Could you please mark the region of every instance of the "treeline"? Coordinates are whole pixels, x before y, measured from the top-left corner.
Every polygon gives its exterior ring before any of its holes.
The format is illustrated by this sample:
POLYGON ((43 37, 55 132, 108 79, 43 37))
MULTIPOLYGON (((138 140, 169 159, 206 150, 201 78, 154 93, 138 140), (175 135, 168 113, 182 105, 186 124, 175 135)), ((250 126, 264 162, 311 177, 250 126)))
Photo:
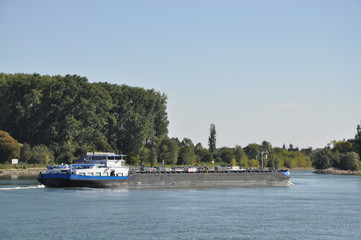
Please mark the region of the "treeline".
POLYGON ((167 97, 157 91, 123 85, 104 83, 89 83, 87 79, 76 75, 56 76, 42 76, 38 74, 0 74, 0 129, 4 131, 3 137, 0 136, 0 145, 3 138, 8 151, 6 157, 0 155, 0 164, 12 158, 20 158, 20 162, 45 164, 58 163, 70 163, 86 152, 100 151, 122 153, 128 155, 127 162, 134 165, 139 164, 156 165, 162 163, 169 165, 177 164, 186 165, 221 163, 246 167, 257 167, 262 166, 275 168, 280 167, 311 167, 312 148, 300 150, 292 146, 279 148, 272 147, 271 143, 264 141, 260 144, 250 144, 244 148, 240 146, 216 148, 216 132, 215 125, 211 124, 208 147, 203 147, 200 143, 194 144, 191 139, 186 138, 182 140, 168 137, 168 122, 166 108, 167 97), (21 142, 21 148, 10 149, 21 142))
MULTIPOLYGON (((302 152, 297 149, 290 148, 288 149, 284 148, 272 147, 271 143, 263 140, 262 144, 250 144, 244 148, 237 146, 233 148, 224 147, 220 149, 213 155, 216 162, 222 162, 227 163, 231 165, 240 165, 244 167, 261 167, 263 161, 263 166, 273 168, 285 167, 289 168, 300 167, 311 167, 311 162, 310 155, 307 154, 308 150, 307 148, 306 151, 302 152)), ((206 150, 199 148, 195 148, 199 152, 203 152, 206 150)), ((202 157, 197 152, 197 157, 202 157)))
POLYGON ((310 158, 311 150, 309 149, 304 149, 300 151, 298 149, 273 148, 270 142, 264 141, 260 145, 256 144, 250 144, 243 148, 240 146, 235 146, 234 148, 224 147, 212 150, 212 144, 209 144, 208 148, 203 147, 201 143, 194 145, 191 139, 186 138, 181 141, 177 138, 172 138, 164 137, 152 148, 151 153, 146 153, 142 159, 143 163, 151 165, 162 163, 168 165, 172 165, 176 164, 181 165, 209 165, 213 163, 218 165, 222 164, 233 165, 239 165, 243 167, 261 167, 263 162, 263 167, 277 168, 286 167, 290 168, 299 167, 311 167, 312 162, 310 158))
MULTIPOLYGON (((233 148, 223 147, 219 149, 214 148, 212 152, 211 143, 208 149, 203 147, 200 143, 194 145, 191 139, 186 138, 181 141, 177 138, 170 138, 165 135, 160 138, 156 138, 145 147, 142 148, 137 159, 132 158, 132 164, 145 164, 151 166, 162 164, 171 165, 218 165, 222 164, 233 165, 239 165, 243 167, 263 167, 277 168, 286 167, 290 168, 299 167, 311 167, 311 162, 310 157, 311 149, 304 149, 300 151, 296 148, 294 149, 291 144, 289 148, 273 148, 269 142, 263 141, 261 145, 255 144, 250 144, 244 148, 237 146, 233 148)), ((37 164, 50 164, 51 159, 55 159, 52 151, 46 145, 37 145, 33 147, 26 143, 21 145, 7 133, 0 130, 0 153, 4 153, 0 157, 2 159, 20 158, 20 163, 37 164)), ((73 156, 76 158, 80 156, 73 156)))
POLYGON ((337 168, 345 170, 361 170, 361 163, 360 159, 361 153, 361 125, 357 125, 357 132, 354 139, 345 140, 339 141, 333 141, 326 147, 317 151, 315 151, 312 157, 313 162, 313 166, 317 169, 325 169, 331 167, 337 168))
POLYGON ((131 156, 130 161, 135 163, 148 146, 152 146, 155 139, 160 139, 168 134, 168 122, 166 110, 166 96, 154 90, 146 90, 142 88, 104 83, 89 83, 87 79, 76 75, 58 76, 42 76, 38 74, 0 74, 0 129, 8 133, 15 139, 23 144, 21 159, 33 161, 38 158, 30 157, 29 153, 40 150, 48 155, 48 159, 55 158, 57 162, 71 163, 76 157, 88 151, 122 152, 131 156))

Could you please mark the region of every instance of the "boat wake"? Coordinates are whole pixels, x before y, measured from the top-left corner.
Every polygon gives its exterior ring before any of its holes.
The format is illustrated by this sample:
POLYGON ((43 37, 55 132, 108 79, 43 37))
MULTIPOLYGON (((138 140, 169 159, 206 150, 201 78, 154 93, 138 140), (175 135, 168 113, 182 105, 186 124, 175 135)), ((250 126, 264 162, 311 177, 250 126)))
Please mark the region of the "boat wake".
POLYGON ((295 184, 293 182, 289 181, 286 186, 294 186, 295 184))
POLYGON ((0 188, 0 191, 17 190, 32 189, 46 188, 45 187, 44 185, 38 185, 36 186, 20 186, 14 187, 0 188))

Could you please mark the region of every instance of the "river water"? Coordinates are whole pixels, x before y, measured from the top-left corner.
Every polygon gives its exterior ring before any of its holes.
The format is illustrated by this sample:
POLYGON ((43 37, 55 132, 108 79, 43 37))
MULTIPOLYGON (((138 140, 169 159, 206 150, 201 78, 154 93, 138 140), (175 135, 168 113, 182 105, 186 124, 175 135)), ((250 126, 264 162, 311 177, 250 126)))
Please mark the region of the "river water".
POLYGON ((39 184, 35 178, 0 177, 0 239, 169 239, 361 239, 361 176, 339 176, 314 174, 310 171, 292 172, 291 185, 284 187, 226 188, 194 188, 131 190, 123 189, 67 189, 47 188, 39 184))

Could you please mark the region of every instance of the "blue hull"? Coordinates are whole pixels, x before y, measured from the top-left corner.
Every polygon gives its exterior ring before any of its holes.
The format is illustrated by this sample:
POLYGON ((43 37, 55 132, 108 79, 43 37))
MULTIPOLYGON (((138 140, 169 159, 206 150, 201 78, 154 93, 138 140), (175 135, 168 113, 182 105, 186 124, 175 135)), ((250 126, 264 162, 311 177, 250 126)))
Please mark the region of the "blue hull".
POLYGON ((49 187, 111 187, 115 186, 120 185, 130 177, 128 176, 124 177, 118 176, 84 176, 80 175, 58 174, 39 174, 37 179, 41 183, 49 187))

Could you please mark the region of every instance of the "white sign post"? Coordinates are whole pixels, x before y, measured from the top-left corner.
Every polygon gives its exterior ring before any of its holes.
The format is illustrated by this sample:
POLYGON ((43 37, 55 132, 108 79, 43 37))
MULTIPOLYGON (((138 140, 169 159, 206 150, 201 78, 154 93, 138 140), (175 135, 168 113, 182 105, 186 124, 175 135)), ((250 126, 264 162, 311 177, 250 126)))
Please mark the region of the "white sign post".
POLYGON ((12 159, 12 164, 18 164, 18 159, 12 159))

